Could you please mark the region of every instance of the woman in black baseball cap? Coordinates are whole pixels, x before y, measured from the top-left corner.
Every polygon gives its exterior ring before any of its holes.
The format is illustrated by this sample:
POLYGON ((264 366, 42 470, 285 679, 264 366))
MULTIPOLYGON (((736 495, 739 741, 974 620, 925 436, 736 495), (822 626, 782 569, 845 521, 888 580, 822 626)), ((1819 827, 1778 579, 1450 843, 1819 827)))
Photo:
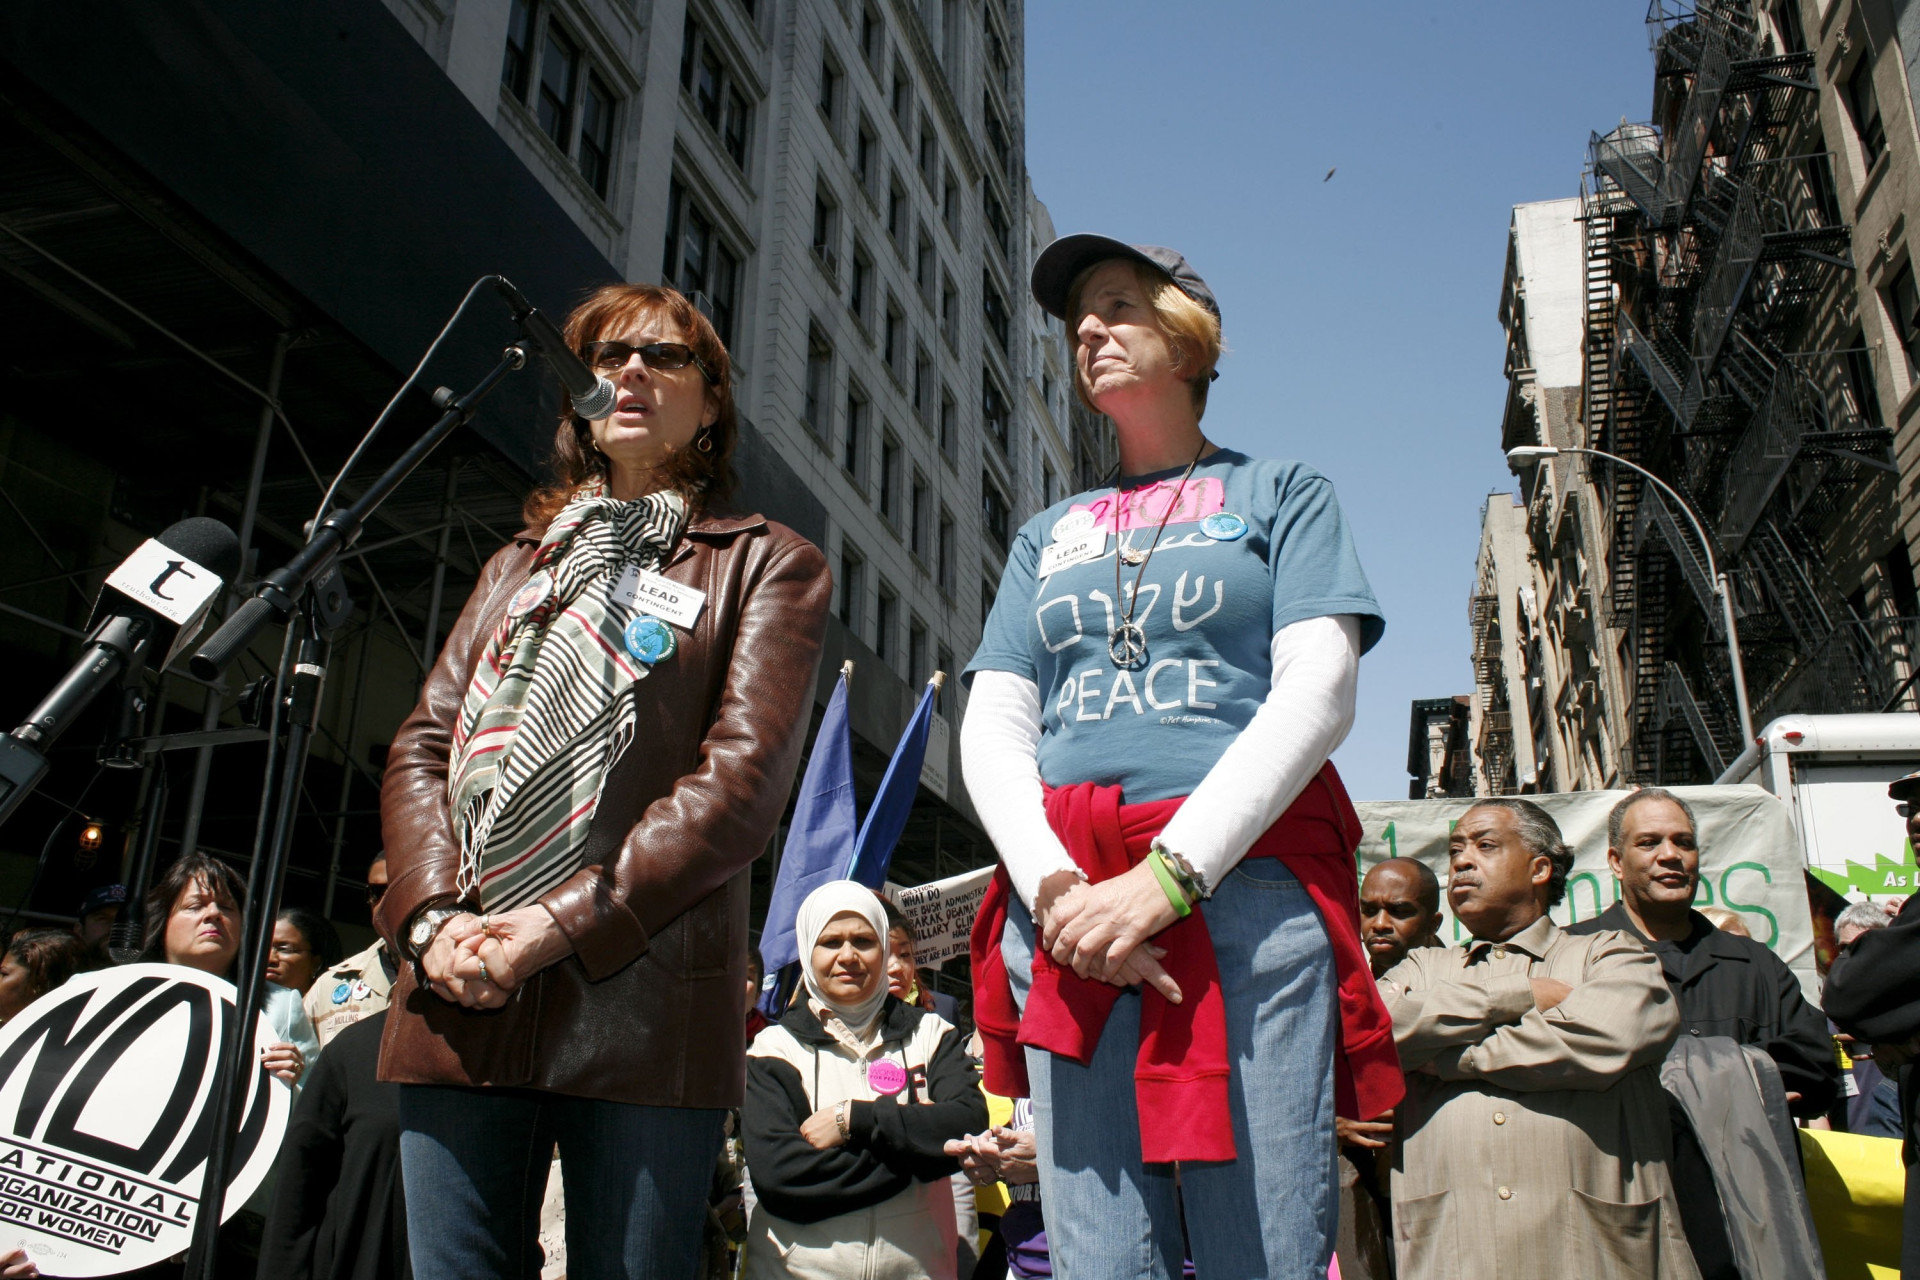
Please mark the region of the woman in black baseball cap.
POLYGON ((1222 349, 1219 301, 1180 252, 1083 234, 1054 241, 1033 266, 1034 299, 1064 321, 1079 399, 1114 422, 1121 460, 1117 482, 1066 499, 1026 522, 1013 548, 980 645, 967 670, 972 692, 961 743, 967 782, 1002 861, 974 935, 975 1017, 986 1039, 988 1088, 1034 1098, 1048 1243, 1061 1275, 1178 1276, 1184 1232, 1200 1275, 1325 1276, 1336 1223, 1333 1115, 1374 1119, 1403 1094, 1389 1023, 1359 946, 1353 857, 1359 823, 1327 758, 1352 723, 1357 662, 1384 627, 1328 480, 1300 463, 1254 459, 1210 441, 1201 424, 1222 349))

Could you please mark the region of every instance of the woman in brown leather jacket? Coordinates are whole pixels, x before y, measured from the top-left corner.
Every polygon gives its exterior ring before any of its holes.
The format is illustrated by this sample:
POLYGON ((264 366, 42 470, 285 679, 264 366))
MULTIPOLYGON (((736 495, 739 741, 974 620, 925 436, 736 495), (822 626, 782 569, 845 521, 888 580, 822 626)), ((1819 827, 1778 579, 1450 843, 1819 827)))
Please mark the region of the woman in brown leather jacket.
POLYGON ((422 1279, 526 1276, 538 1268, 537 1219, 550 1153, 559 1144, 567 1204, 569 1274, 576 1278, 689 1276, 697 1265, 708 1177, 721 1141, 723 1109, 741 1105, 744 1040, 737 1004, 747 965, 748 866, 764 848, 786 803, 810 708, 830 583, 820 551, 788 528, 725 508, 736 429, 728 355, 707 320, 673 289, 624 284, 597 290, 566 322, 567 342, 619 390, 611 416, 589 423, 566 408, 551 461, 556 483, 528 500, 527 528, 489 562, 389 754, 381 806, 391 880, 376 921, 403 964, 382 1044, 380 1078, 400 1083, 403 1169, 415 1276, 422 1279))

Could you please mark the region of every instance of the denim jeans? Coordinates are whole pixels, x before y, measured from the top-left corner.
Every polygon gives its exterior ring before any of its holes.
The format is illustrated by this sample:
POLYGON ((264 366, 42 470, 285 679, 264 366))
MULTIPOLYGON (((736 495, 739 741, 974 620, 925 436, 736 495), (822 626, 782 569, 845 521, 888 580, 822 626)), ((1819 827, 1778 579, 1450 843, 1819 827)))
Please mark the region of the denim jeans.
MULTIPOLYGON (((1202 907, 1218 959, 1229 1041, 1231 1115, 1238 1158, 1233 1162, 1181 1163, 1148 1165, 1142 1160, 1133 1075, 1139 1035, 1140 996, 1130 991, 1118 1000, 1088 1066, 1033 1048, 1025 1050, 1034 1105, 1042 1203, 1054 1274, 1060 1280, 1172 1280, 1182 1274, 1184 1243, 1199 1277, 1325 1280, 1337 1222, 1337 1157, 1333 1131, 1333 1063, 1337 1040, 1337 992, 1332 956, 1322 918, 1305 890, 1278 859, 1242 862, 1202 907)), ((1015 901, 1002 947, 1017 1001, 1023 1006, 1031 976, 1032 917, 1015 901)))
POLYGON ((416 1280, 520 1280, 539 1275, 538 1219, 555 1143, 559 1146, 565 1195, 569 1280, 683 1280, 696 1272, 706 1218, 706 1200, 722 1138, 724 1111, 643 1106, 534 1091, 408 1085, 400 1087, 401 1148, 410 1254, 416 1280))

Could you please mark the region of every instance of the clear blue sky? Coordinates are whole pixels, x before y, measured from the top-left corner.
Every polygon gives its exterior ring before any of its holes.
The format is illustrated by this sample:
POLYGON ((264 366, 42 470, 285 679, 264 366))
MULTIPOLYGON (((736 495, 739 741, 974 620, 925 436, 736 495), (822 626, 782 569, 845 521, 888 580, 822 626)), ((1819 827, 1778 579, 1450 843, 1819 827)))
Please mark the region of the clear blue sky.
POLYGON ((1643 1, 1303 4, 1288 0, 1175 4, 1114 0, 1096 6, 1030 0, 1027 9, 1027 159, 1035 189, 1062 234, 1087 230, 1181 249, 1220 297, 1229 348, 1204 424, 1211 438, 1258 456, 1301 458, 1334 480, 1388 623, 1384 640, 1363 660, 1357 724, 1335 758, 1356 800, 1403 798, 1410 700, 1472 691, 1466 614, 1484 495, 1513 487, 1499 449, 1504 339, 1496 318, 1512 204, 1577 195, 1588 133, 1648 116, 1653 88, 1643 1))

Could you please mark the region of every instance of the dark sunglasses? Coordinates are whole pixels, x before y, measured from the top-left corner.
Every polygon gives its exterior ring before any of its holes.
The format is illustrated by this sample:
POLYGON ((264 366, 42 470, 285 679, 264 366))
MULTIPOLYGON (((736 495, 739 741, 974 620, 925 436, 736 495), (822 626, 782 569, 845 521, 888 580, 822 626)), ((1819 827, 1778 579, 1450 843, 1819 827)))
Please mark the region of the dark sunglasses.
POLYGON ((384 884, 374 884, 370 883, 365 886, 369 904, 379 904, 388 886, 384 884))
POLYGON ((705 363, 685 344, 670 342, 656 342, 637 347, 618 341, 601 341, 589 345, 587 355, 588 363, 599 373, 610 374, 625 368, 637 352, 646 368, 657 371, 676 371, 693 364, 710 384, 718 381, 705 363))

